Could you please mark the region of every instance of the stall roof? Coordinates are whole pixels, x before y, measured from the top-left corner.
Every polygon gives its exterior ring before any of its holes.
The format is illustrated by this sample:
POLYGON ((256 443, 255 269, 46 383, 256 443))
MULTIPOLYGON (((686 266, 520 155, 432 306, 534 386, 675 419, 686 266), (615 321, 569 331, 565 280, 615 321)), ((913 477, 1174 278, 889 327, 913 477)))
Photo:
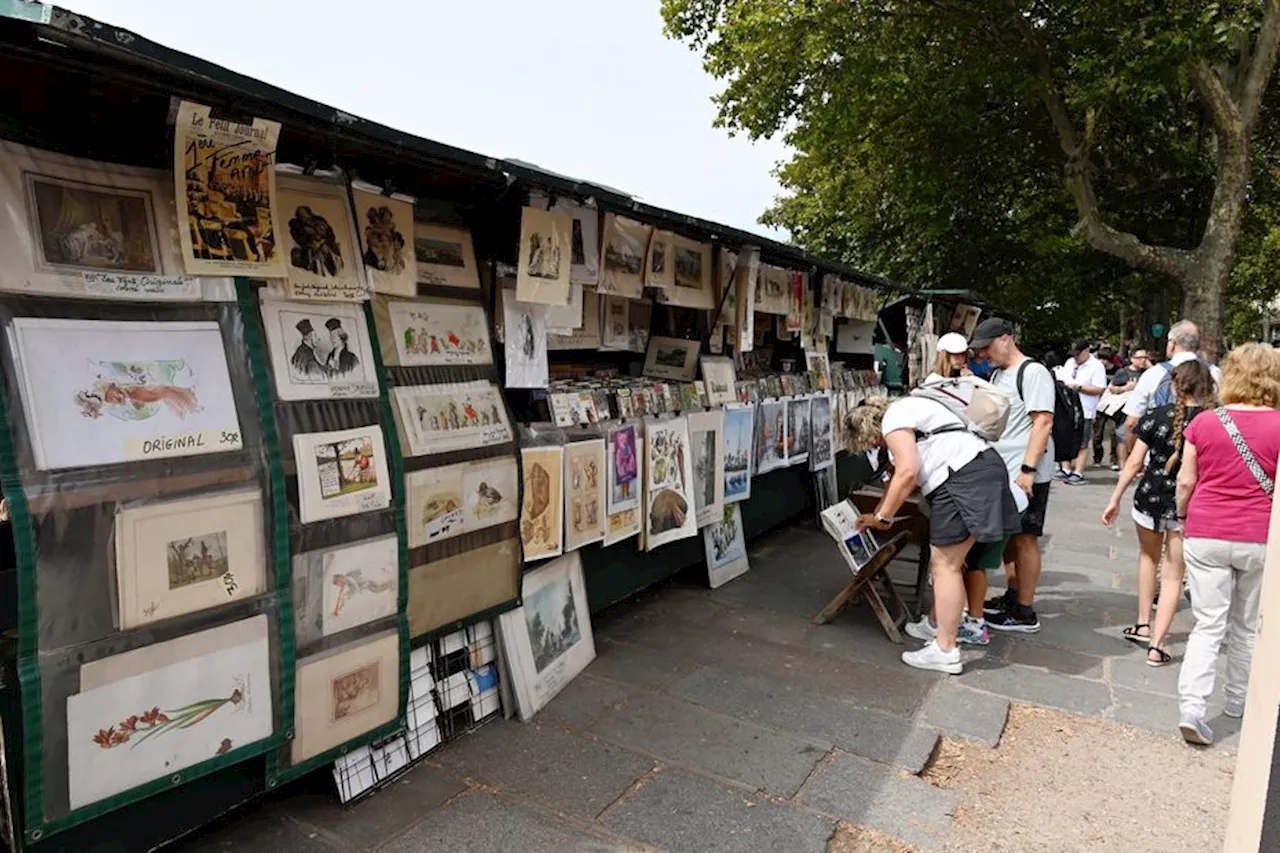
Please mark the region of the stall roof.
POLYGON ((229 103, 260 102, 277 106, 279 120, 306 124, 329 134, 358 142, 387 155, 428 162, 451 173, 457 179, 498 186, 515 182, 550 193, 594 199, 601 208, 622 212, 648 223, 731 245, 758 245, 766 262, 813 269, 884 290, 907 292, 907 288, 888 279, 813 255, 803 249, 746 231, 640 202, 624 191, 552 172, 521 160, 495 158, 398 131, 150 41, 134 33, 55 6, 24 0, 0 0, 0 42, 12 49, 56 63, 85 68, 106 64, 134 74, 140 86, 171 85, 178 94, 184 83, 192 92, 219 92, 229 103))

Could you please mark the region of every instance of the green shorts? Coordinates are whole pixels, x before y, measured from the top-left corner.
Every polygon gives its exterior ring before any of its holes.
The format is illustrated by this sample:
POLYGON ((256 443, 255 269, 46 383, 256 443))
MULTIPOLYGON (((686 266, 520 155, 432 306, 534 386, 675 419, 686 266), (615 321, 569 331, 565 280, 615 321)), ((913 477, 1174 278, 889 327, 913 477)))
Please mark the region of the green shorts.
POLYGON ((975 543, 966 556, 965 571, 983 571, 1002 568, 1005 549, 1010 537, 1007 537, 998 542, 984 543, 975 543))

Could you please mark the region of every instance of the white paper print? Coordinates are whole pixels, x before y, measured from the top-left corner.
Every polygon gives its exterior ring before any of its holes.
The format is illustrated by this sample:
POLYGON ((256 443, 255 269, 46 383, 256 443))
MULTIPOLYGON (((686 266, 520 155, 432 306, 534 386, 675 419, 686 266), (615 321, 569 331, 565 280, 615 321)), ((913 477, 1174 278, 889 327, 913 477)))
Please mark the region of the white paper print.
POLYGON ((810 423, 810 398, 806 396, 783 401, 787 412, 787 464, 798 464, 808 460, 811 434, 810 423))
POLYGON ((761 474, 787 465, 787 409, 784 401, 762 401, 759 405, 755 425, 755 439, 754 470, 755 474, 761 474))
POLYGON ((811 469, 817 471, 822 470, 834 464, 835 450, 835 442, 833 426, 834 415, 831 395, 823 393, 815 395, 811 398, 810 421, 811 430, 810 449, 810 461, 811 469))
POLYGON ((283 400, 328 399, 378 396, 379 390, 369 332, 363 306, 354 303, 321 305, 294 301, 263 300, 261 309, 279 398, 283 400))
POLYGON ((488 324, 483 307, 469 304, 392 300, 387 305, 399 366, 486 365, 493 363, 488 324))
POLYGON ((388 197, 356 188, 353 193, 357 226, 362 234, 363 260, 372 290, 381 293, 412 296, 417 292, 417 269, 415 257, 413 203, 397 196, 388 197))
POLYGON ((305 524, 321 520, 383 509, 390 505, 391 493, 387 459, 381 428, 376 424, 353 429, 321 433, 297 434, 292 438, 298 478, 301 521, 305 524))
POLYGON ((520 242, 518 248, 518 266, 516 296, 521 302, 557 306, 568 305, 569 297, 573 220, 568 214, 526 206, 522 210, 520 242))
POLYGON ((549 380, 546 329, 546 306, 530 304, 517 301, 512 291, 506 291, 503 295, 504 323, 504 345, 506 361, 506 388, 545 388, 549 380))
POLYGON ((508 421, 504 402, 496 386, 489 382, 481 380, 472 382, 422 386, 396 387, 391 392, 396 404, 401 436, 406 446, 406 456, 419 456, 510 442, 513 435, 508 421))
POLYGON ((518 468, 514 457, 498 457, 491 459, 412 471, 407 476, 407 526, 409 547, 414 548, 469 532, 516 520, 519 510, 518 468))
POLYGON ((399 580, 399 550, 397 540, 393 535, 326 551, 322 557, 322 635, 327 636, 394 615, 397 611, 399 580))
POLYGON ((369 296, 354 230, 353 218, 345 185, 326 180, 281 174, 277 176, 284 257, 288 264, 286 288, 291 299, 361 301, 369 296))
POLYGON ((646 420, 644 440, 645 448, 645 516, 647 549, 651 550, 669 542, 697 535, 696 512, 692 492, 693 479, 690 443, 687 419, 680 417, 663 421, 652 418, 646 420))
POLYGON ((704 527, 722 516, 724 503, 723 450, 723 410, 716 410, 688 414, 692 473, 691 490, 694 499, 697 527, 704 527))

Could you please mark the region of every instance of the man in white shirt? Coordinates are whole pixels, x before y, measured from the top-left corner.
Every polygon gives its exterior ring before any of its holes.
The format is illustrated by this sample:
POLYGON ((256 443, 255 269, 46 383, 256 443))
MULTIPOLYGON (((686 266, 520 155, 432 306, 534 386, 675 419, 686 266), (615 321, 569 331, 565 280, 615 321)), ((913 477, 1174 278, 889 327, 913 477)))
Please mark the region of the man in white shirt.
POLYGON ((1070 469, 1066 469, 1061 478, 1066 484, 1076 485, 1083 484, 1086 480, 1083 473, 1087 465, 1092 446, 1092 437, 1099 401, 1108 384, 1105 366, 1091 351, 1087 342, 1079 340, 1072 345, 1071 352, 1072 361, 1067 364, 1071 371, 1069 377, 1063 380, 1065 385, 1078 393, 1085 420, 1085 429, 1080 451, 1070 469))
MULTIPOLYGON (((1150 410, 1174 401, 1172 393, 1172 373, 1177 366, 1198 357, 1201 344, 1198 327, 1189 320, 1177 322, 1170 330, 1167 343, 1167 361, 1154 365, 1142 373, 1125 406, 1125 457, 1133 448, 1137 421, 1150 410)), ((1209 365, 1216 387, 1221 381, 1221 373, 1216 365, 1209 365)))

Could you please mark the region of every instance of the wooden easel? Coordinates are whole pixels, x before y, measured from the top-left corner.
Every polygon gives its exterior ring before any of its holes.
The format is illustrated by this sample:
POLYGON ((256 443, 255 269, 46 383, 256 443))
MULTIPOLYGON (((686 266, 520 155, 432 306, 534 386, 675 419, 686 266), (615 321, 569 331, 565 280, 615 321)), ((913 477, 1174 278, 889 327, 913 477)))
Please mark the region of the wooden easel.
POLYGON ((811 620, 816 625, 828 624, 843 610, 860 595, 865 599, 892 642, 900 644, 904 642, 898 627, 911 619, 911 615, 888 573, 888 566, 909 538, 909 531, 901 531, 888 540, 871 558, 851 581, 811 620), (884 599, 876 586, 878 580, 883 585, 884 599), (885 597, 893 609, 886 605, 885 597))

